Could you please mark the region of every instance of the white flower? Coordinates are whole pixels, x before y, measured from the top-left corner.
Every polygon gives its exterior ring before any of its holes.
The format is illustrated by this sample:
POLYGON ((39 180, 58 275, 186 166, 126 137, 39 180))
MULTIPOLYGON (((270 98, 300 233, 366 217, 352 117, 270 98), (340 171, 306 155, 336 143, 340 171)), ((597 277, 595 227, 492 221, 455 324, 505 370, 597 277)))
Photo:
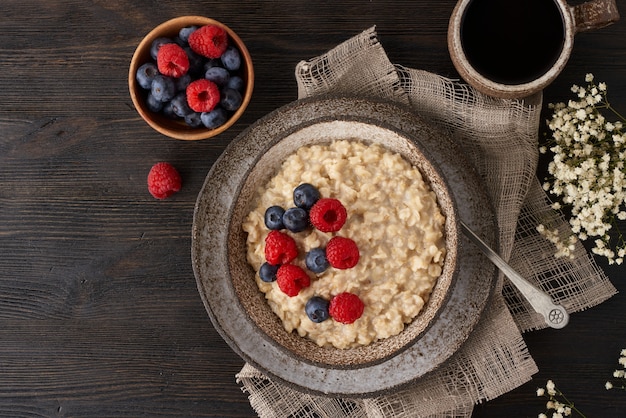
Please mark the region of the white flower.
POLYGON ((556 394, 556 387, 553 381, 552 380, 548 380, 546 385, 546 389, 549 395, 553 395, 552 396, 556 394))
MULTIPOLYGON (((550 396, 548 401, 546 403, 546 412, 538 415, 539 418, 547 418, 550 411, 552 411, 551 417, 553 418, 557 417, 561 418, 565 416, 571 416, 573 411, 575 410, 579 413, 581 417, 585 416, 575 408, 573 403, 568 400, 559 390, 558 392, 555 385, 552 380, 548 380, 545 388, 550 396)), ((542 387, 537 390, 537 396, 542 396, 546 393, 542 387)))
POLYGON ((607 390, 609 390, 613 388, 613 384, 609 381, 608 380, 605 384, 606 391, 607 390))
MULTIPOLYGON (((551 207, 555 210, 569 209, 572 215, 570 219, 571 231, 570 236, 578 236, 580 240, 592 239, 596 242, 592 252, 606 258, 610 264, 623 262, 625 255, 618 250, 626 247, 626 240, 618 242, 615 249, 609 233, 615 227, 615 220, 626 220, 626 132, 622 132, 623 121, 608 122, 599 109, 612 109, 606 101, 606 83, 593 84, 594 76, 589 72, 585 77, 588 87, 572 86, 571 90, 578 98, 564 103, 549 104, 548 108, 553 109, 553 115, 547 124, 552 133, 552 144, 541 148, 540 152, 545 153, 549 150, 554 154, 552 160, 548 165, 548 173, 552 176, 551 180, 544 183, 543 188, 557 198, 551 207)), ((540 233, 556 246, 556 257, 572 256, 573 246, 566 233, 552 230, 547 224, 540 233)), ((621 237, 619 230, 615 235, 621 237)))

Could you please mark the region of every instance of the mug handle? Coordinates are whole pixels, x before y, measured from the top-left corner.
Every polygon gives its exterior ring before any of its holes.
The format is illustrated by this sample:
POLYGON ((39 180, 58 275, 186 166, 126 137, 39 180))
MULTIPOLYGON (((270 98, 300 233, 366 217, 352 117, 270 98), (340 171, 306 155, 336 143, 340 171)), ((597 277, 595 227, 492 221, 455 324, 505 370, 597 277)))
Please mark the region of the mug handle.
POLYGON ((582 4, 571 7, 575 23, 576 32, 582 32, 590 30, 597 29, 610 25, 618 21, 620 17, 619 12, 616 5, 615 0, 592 0, 582 4))

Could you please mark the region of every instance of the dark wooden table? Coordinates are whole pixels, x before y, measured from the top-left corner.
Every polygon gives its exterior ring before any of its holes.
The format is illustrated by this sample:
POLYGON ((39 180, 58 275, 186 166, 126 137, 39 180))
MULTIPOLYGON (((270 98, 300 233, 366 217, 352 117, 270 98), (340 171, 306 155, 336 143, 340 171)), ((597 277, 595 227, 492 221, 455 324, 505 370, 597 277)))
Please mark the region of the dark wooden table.
MULTIPOLYGON (((243 129, 272 110, 296 99, 295 63, 320 54, 374 24, 390 59, 396 63, 457 78, 446 48, 446 29, 455 0, 424 1, 340 0, 329 2, 303 1, 231 1, 3 0, 0 28, 0 416, 133 417, 255 416, 234 378, 244 362, 230 350, 211 325, 198 294, 190 260, 190 233, 194 203, 206 174, 225 147, 243 129), (255 61, 256 87, 248 111, 234 127, 213 140, 195 142, 177 141, 158 134, 144 123, 133 108, 127 89, 127 68, 135 46, 152 27, 172 17, 194 14, 212 17, 230 25, 244 39, 255 61), (165 159, 178 167, 185 182, 182 191, 167 201, 157 201, 148 194, 145 178, 152 164, 165 159)), ((626 392, 604 390, 604 382, 612 375, 621 348, 626 348, 625 295, 620 294, 597 307, 574 315, 568 328, 527 333, 526 340, 540 371, 530 383, 475 408, 475 417, 532 417, 543 411, 544 403, 534 392, 550 378, 590 417, 626 417, 626 392)), ((581 83, 587 71, 608 84, 613 106, 626 112, 626 19, 610 27, 578 36, 568 67, 545 92, 545 103, 569 99, 571 84, 581 83)), ((605 268, 617 289, 626 290, 626 267, 605 268)), ((617 0, 625 16, 626 0, 617 0)))

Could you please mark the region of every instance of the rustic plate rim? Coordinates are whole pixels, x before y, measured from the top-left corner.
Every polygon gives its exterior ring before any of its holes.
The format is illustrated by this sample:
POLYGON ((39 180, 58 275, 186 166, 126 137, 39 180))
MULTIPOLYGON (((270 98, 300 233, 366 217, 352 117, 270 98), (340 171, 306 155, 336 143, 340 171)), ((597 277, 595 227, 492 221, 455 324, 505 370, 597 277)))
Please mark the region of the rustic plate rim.
MULTIPOLYGON (((196 202, 192 232, 192 263, 199 291, 213 325, 232 349, 244 359, 268 375, 300 390, 317 394, 351 397, 360 397, 386 393, 413 382, 437 368, 456 352, 469 336, 470 331, 477 324, 488 301, 492 294, 497 275, 495 268, 491 264, 475 261, 473 267, 472 287, 480 279, 480 297, 472 307, 473 316, 464 322, 464 328, 460 330, 446 356, 437 358, 437 364, 426 367, 424 358, 429 356, 428 350, 420 346, 420 340, 401 353, 380 364, 368 365, 355 369, 348 369, 321 365, 301 364, 312 377, 301 379, 284 372, 282 362, 275 363, 259 357, 264 353, 275 359, 291 361, 288 355, 265 338, 260 338, 254 350, 242 349, 238 336, 224 330, 223 321, 231 312, 216 312, 212 295, 208 294, 203 279, 201 237, 204 219, 201 212, 205 211, 203 195, 215 180, 234 181, 221 173, 223 159, 235 156, 241 147, 252 146, 251 154, 262 151, 262 144, 249 144, 245 140, 266 124, 281 125, 285 129, 303 121, 313 112, 338 106, 349 113, 362 112, 364 108, 392 109, 399 112, 398 117, 409 119, 394 121, 401 127, 411 123, 426 124, 403 106, 382 100, 366 99, 355 97, 329 97, 297 100, 276 110, 249 127, 232 142, 210 170, 196 202), (378 374, 386 362, 394 368, 412 366, 412 372, 404 370, 402 376, 390 383, 364 388, 358 381, 369 373, 378 374), (343 382, 326 388, 326 383, 333 379, 343 382)), ((459 208, 463 220, 479 231, 494 246, 497 241, 497 228, 494 214, 486 192, 482 190, 472 190, 472 198, 478 199, 482 211, 480 215, 467 208, 459 208)), ((461 158, 456 164, 461 166, 462 170, 455 168, 458 181, 482 184, 475 170, 461 158)), ((466 258, 482 261, 480 254, 459 234, 459 251, 466 253, 466 258)), ((457 299, 467 283, 460 283, 451 297, 457 299)), ((219 280, 227 281, 228 272, 226 268, 214 276, 219 280)), ((211 256, 227 260, 226 249, 216 252, 211 256)), ((253 155, 243 156, 242 164, 252 164, 255 160, 253 155)), ((238 185, 228 183, 224 188, 234 193, 238 185)), ((226 309, 241 309, 241 305, 233 304, 226 309)), ((427 332, 423 344, 431 343, 427 332)), ((213 237, 217 242, 224 236, 213 237)))

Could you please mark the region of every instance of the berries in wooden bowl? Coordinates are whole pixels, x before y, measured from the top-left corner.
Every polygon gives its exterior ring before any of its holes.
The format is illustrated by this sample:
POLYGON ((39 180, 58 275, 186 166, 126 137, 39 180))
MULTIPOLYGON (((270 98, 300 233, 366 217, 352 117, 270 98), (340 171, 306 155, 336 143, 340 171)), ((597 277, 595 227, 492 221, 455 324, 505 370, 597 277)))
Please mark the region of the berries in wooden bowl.
POLYGON ((130 94, 134 105, 141 116, 152 128, 165 135, 176 139, 187 140, 207 139, 223 132, 235 123, 243 113, 251 98, 254 82, 253 64, 249 52, 237 34, 225 25, 212 19, 199 16, 183 16, 165 22, 153 29, 139 44, 131 60, 128 77, 130 94))

